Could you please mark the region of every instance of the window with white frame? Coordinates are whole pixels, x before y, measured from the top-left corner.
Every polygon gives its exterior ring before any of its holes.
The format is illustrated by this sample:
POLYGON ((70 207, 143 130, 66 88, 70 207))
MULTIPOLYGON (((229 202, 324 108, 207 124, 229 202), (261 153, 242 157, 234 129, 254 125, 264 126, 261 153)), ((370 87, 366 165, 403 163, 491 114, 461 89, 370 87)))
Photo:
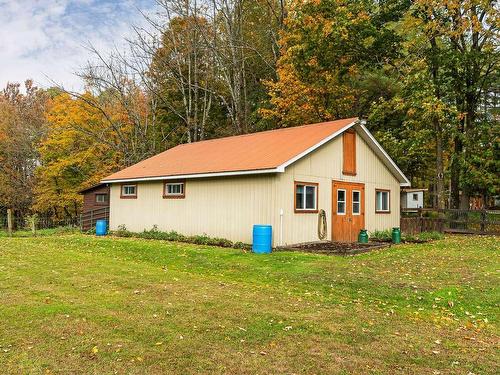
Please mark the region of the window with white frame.
POLYGON ((307 183, 295 182, 295 212, 313 212, 317 211, 317 198, 318 184, 312 183, 307 183))
POLYGON ((387 190, 376 190, 376 212, 381 213, 386 213, 390 212, 390 192, 387 190))
POLYGON ((121 197, 124 198, 133 198, 137 197, 137 185, 133 184, 125 184, 127 185, 122 185, 121 190, 121 197))
POLYGON ((413 193, 412 198, 413 196, 413 201, 418 201, 418 194, 417 193, 413 193))
POLYGON ((354 190, 352 192, 352 214, 355 215, 360 215, 360 205, 361 195, 360 191, 354 190))
POLYGON ((97 193, 95 196, 95 202, 98 203, 107 203, 108 197, 109 196, 105 193, 97 193))
POLYGON ((346 190, 342 189, 338 189, 337 192, 337 215, 345 215, 346 213, 346 190))
POLYGON ((167 198, 183 198, 185 195, 185 186, 184 182, 166 182, 164 186, 164 197, 167 198))

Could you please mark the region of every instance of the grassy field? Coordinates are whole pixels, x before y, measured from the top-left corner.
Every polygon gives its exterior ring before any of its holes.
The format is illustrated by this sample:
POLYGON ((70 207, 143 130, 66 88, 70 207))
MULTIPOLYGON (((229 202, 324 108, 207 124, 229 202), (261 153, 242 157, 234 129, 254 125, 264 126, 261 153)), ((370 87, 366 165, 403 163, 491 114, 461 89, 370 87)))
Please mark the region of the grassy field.
POLYGON ((164 374, 168 373, 287 374, 375 373, 434 374, 494 374, 499 366, 498 306, 499 302, 499 240, 493 237, 453 237, 427 244, 398 246, 353 257, 342 257, 282 252, 259 256, 239 250, 124 238, 98 238, 76 234, 55 234, 41 237, 0 238, 0 364, 2 373, 164 374))

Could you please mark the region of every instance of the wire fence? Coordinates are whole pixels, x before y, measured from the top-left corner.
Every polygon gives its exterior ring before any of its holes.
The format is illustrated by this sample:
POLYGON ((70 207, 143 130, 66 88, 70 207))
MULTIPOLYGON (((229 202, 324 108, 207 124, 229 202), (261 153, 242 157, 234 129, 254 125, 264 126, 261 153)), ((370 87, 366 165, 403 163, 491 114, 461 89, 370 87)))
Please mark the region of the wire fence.
MULTIPOLYGON (((43 217, 37 217, 35 221, 35 230, 44 229, 49 229, 61 227, 80 227, 80 218, 74 218, 56 219, 49 217, 43 217)), ((12 219, 12 227, 13 231, 26 230, 32 230, 32 223, 29 217, 13 216, 12 219)), ((0 230, 8 231, 8 221, 7 216, 0 216, 0 230)))

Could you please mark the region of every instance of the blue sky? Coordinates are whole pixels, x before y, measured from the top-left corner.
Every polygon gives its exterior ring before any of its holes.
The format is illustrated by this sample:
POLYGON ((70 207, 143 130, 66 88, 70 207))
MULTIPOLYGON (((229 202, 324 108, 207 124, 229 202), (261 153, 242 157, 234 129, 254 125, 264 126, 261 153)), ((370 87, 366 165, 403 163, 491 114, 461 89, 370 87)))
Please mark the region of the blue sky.
POLYGON ((115 47, 124 47, 123 38, 132 35, 131 25, 142 25, 144 21, 137 8, 147 12, 152 12, 155 0, 0 0, 0 89, 8 82, 21 82, 31 77, 37 85, 44 87, 51 86, 51 79, 70 89, 80 90, 83 84, 73 73, 83 66, 92 57, 84 47, 90 43, 103 52, 109 51, 115 47))

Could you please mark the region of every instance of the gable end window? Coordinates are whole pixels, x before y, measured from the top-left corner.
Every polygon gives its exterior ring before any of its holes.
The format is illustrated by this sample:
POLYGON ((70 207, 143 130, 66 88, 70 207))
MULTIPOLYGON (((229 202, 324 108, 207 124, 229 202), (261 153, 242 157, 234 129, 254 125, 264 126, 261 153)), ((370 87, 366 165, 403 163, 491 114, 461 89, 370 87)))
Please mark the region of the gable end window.
POLYGON ((104 193, 96 193, 95 196, 95 203, 100 204, 106 204, 108 201, 108 194, 104 193))
POLYGON ((377 189, 375 195, 375 209, 376 213, 390 213, 390 191, 388 190, 377 189))
POLYGON ((344 175, 348 175, 355 176, 356 174, 356 133, 353 129, 349 129, 343 133, 343 167, 342 172, 344 175))
POLYGON ((124 184, 122 185, 121 186, 121 193, 120 198, 125 199, 133 199, 137 198, 137 185, 135 184, 124 184))
POLYGON ((318 202, 318 183, 295 182, 295 204, 294 208, 296 213, 314 213, 318 212, 317 206, 318 202))
POLYGON ((180 199, 185 198, 185 182, 183 181, 172 181, 170 182, 165 182, 164 186, 163 197, 163 198, 170 199, 168 198, 175 199, 175 198, 180 199))

